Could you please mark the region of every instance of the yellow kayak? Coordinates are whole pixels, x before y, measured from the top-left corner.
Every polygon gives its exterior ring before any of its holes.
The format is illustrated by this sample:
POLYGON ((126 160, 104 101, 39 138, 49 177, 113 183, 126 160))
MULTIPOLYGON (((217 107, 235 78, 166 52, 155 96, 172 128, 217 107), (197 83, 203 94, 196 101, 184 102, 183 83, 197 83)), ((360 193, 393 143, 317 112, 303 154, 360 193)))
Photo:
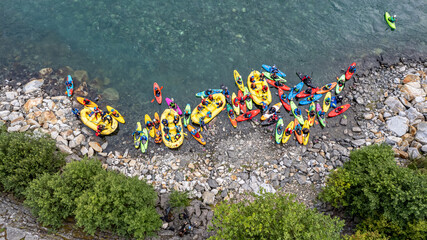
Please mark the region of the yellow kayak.
POLYGON ((310 133, 309 132, 306 134, 304 134, 304 129, 308 129, 309 131, 310 125, 308 120, 305 120, 304 124, 302 128, 303 140, 303 145, 307 145, 309 138, 310 133))
POLYGON ((241 76, 237 71, 238 70, 234 70, 234 77, 236 84, 241 91, 244 92, 244 85, 243 80, 241 76))
POLYGON ((97 130, 98 125, 102 125, 104 126, 104 130, 99 133, 103 135, 108 135, 112 133, 116 130, 118 126, 118 122, 113 118, 111 118, 111 122, 103 121, 101 116, 94 114, 90 117, 89 115, 92 111, 92 109, 88 108, 83 108, 80 112, 80 117, 82 122, 87 126, 96 132, 97 130))
POLYGON ((92 108, 94 107, 98 107, 98 105, 92 101, 86 98, 81 97, 77 97, 76 99, 78 102, 86 107, 92 108))
POLYGON ((235 111, 236 115, 240 115, 240 111, 239 102, 236 98, 238 97, 236 95, 233 91, 232 96, 232 102, 233 110, 235 111))
POLYGON ((324 98, 323 103, 323 110, 326 114, 327 113, 330 107, 331 103, 331 92, 327 92, 324 98))
POLYGON ((260 74, 261 75, 259 71, 253 70, 248 77, 247 82, 249 90, 250 94, 251 92, 253 102, 258 105, 262 106, 263 102, 268 105, 271 103, 272 99, 271 93, 269 87, 267 83, 264 79, 260 78, 260 74))
POLYGON ((294 129, 294 121, 291 121, 287 126, 285 129, 284 133, 283 134, 282 142, 283 144, 287 142, 290 138, 292 135, 292 133, 294 129))
POLYGON ((122 115, 115 109, 110 106, 107 106, 107 110, 113 118, 114 118, 119 122, 124 124, 125 122, 125 121, 122 115))
POLYGON ((176 148, 182 145, 184 138, 183 127, 181 119, 177 112, 172 109, 167 109, 162 113, 161 118, 160 125, 161 127, 162 139, 165 145, 170 148, 176 148), (174 122, 175 118, 177 121, 174 122))
POLYGON ((153 138, 154 138, 155 132, 154 122, 152 120, 148 114, 145 114, 145 120, 144 118, 145 122, 144 120, 146 127, 146 128, 149 133, 149 135, 153 138))
POLYGON ((208 101, 208 105, 204 105, 201 103, 192 111, 191 118, 192 122, 200 125, 200 119, 204 119, 203 120, 206 125, 208 123, 222 111, 226 103, 225 96, 221 93, 217 94, 213 94, 212 96, 213 98, 214 99, 210 100, 206 97, 206 101, 208 101))

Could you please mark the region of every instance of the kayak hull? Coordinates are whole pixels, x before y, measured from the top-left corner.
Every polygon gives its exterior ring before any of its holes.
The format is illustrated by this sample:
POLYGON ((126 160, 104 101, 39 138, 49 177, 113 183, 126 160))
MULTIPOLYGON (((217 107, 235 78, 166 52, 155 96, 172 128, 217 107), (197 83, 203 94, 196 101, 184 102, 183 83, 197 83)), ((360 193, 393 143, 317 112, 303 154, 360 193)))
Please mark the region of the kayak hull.
POLYGON ((153 122, 151 118, 148 114, 145 114, 144 120, 146 127, 147 131, 148 131, 150 136, 153 138, 155 137, 155 128, 153 124, 151 127, 149 127, 147 126, 148 122, 153 122))
POLYGON ((184 127, 187 127, 188 123, 189 124, 191 116, 191 108, 190 104, 187 104, 184 111, 183 120, 184 127))
POLYGON ((308 121, 310 126, 313 126, 315 121, 316 113, 315 104, 316 103, 312 102, 309 107, 308 112, 308 121), (311 116, 310 113, 313 113, 311 116))
POLYGON ((297 141, 301 144, 303 144, 303 138, 302 129, 301 125, 297 119, 294 120, 295 130, 294 130, 297 141))
POLYGON ((117 120, 119 122, 123 124, 125 123, 125 121, 122 115, 116 110, 110 106, 107 106, 107 110, 111 116, 117 120), (116 115, 113 114, 114 110, 116 113, 116 115))
POLYGON ((145 153, 148 147, 148 135, 147 129, 144 128, 142 132, 142 136, 145 136, 147 139, 145 142, 143 139, 141 139, 140 144, 140 148, 142 153, 145 153))
POLYGON ((339 94, 343 89, 345 85, 345 75, 343 75, 339 78, 337 78, 336 93, 337 94, 339 94))
POLYGON ((282 84, 276 85, 279 83, 273 80, 267 79, 266 78, 267 83, 271 85, 276 88, 281 89, 284 91, 289 91, 291 88, 288 86, 284 84, 282 84))
POLYGON ((322 110, 322 109, 319 103, 317 103, 316 108, 318 118, 321 125, 321 126, 326 127, 325 114, 322 110))
POLYGON ((154 114, 154 117, 155 121, 159 123, 160 124, 155 125, 155 138, 154 142, 158 144, 162 142, 162 134, 160 125, 162 125, 160 121, 159 115, 156 111, 154 114))
POLYGON ((69 81, 71 82, 71 86, 68 86, 66 85, 66 93, 68 97, 71 97, 73 94, 73 90, 74 86, 73 81, 71 75, 68 75, 67 77, 66 84, 69 81))
POLYGON ((135 148, 139 148, 140 147, 142 131, 141 123, 139 122, 137 122, 137 126, 133 135, 134 140, 134 144, 135 148))
POLYGON ((280 117, 277 122, 276 124, 275 133, 275 140, 277 144, 280 144, 282 140, 284 131, 283 126, 284 128, 283 119, 280 117))
POLYGON ((311 101, 309 98, 312 96, 309 96, 305 98, 299 102, 299 105, 307 105, 318 100, 322 97, 322 94, 314 94, 311 101))
POLYGON ((235 116, 234 111, 232 107, 228 102, 227 105, 227 113, 231 123, 234 128, 238 127, 237 126, 236 115, 235 116), (232 114, 229 113, 231 112, 232 114))
POLYGON ((339 115, 343 113, 349 109, 350 105, 351 104, 347 104, 343 105, 339 107, 338 107, 333 111, 331 111, 328 115, 328 117, 334 117, 339 115))
POLYGON ((296 86, 291 89, 290 90, 289 94, 288 95, 288 100, 293 100, 296 96, 296 95, 300 93, 304 84, 305 83, 301 82, 296 85, 296 86))
POLYGON ((182 114, 182 112, 178 105, 175 103, 175 107, 173 109, 170 105, 172 102, 172 100, 168 98, 165 98, 166 102, 170 109, 174 110, 175 111, 181 116, 182 114))
POLYGON ((250 98, 250 94, 248 89, 245 85, 244 90, 244 95, 246 98, 246 106, 248 110, 252 110, 253 106, 251 96, 250 98))
POLYGON ((307 121, 306 119, 302 128, 303 132, 302 130, 303 138, 303 145, 307 145, 307 144, 309 140, 310 133, 304 134, 304 129, 309 129, 310 127, 308 119, 307 121))
POLYGON ((153 88, 154 96, 158 104, 161 104, 162 102, 162 98, 161 89, 157 83, 155 82, 154 81, 153 88), (158 96, 156 96, 156 90, 157 88, 160 92, 160 95, 158 96))

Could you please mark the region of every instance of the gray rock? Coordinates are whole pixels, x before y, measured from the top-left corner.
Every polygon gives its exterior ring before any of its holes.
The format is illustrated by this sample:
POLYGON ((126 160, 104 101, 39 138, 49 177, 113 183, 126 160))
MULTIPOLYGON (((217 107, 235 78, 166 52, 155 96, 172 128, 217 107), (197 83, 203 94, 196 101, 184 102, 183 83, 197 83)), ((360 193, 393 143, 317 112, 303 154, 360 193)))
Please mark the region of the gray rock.
POLYGON ((238 176, 243 180, 247 180, 249 178, 249 174, 245 172, 240 172, 242 173, 238 173, 238 176))
POLYGON ((73 153, 71 149, 67 146, 62 144, 58 144, 56 145, 59 150, 64 153, 71 154, 73 153))
POLYGON ((83 134, 79 134, 78 136, 74 138, 75 143, 78 145, 80 145, 85 139, 84 135, 83 134))
POLYGON ((209 205, 213 205, 214 203, 215 198, 215 194, 211 192, 207 191, 206 190, 203 194, 203 203, 209 205))
POLYGON ((366 142, 366 140, 364 139, 359 139, 357 140, 353 140, 352 143, 355 147, 359 147, 364 145, 366 142))
POLYGON ((295 167, 299 170, 305 173, 307 173, 307 165, 304 163, 299 163, 301 164, 297 164, 295 167))
POLYGON ((423 114, 422 114, 415 109, 415 108, 412 107, 405 111, 407 117, 409 121, 409 124, 414 125, 424 120, 424 118, 423 114))
POLYGON ((6 99, 10 101, 15 99, 17 95, 17 93, 15 92, 6 92, 5 95, 6 95, 6 99))
POLYGON ((238 182, 234 181, 228 186, 228 189, 236 189, 240 186, 238 182))
POLYGON ((293 162, 293 160, 286 157, 285 156, 282 160, 283 162, 286 167, 291 167, 293 162))
POLYGON ((343 117, 342 117, 340 121, 340 124, 344 126, 346 126, 348 123, 348 119, 343 117))
POLYGON ((306 184, 307 177, 305 175, 299 174, 297 174, 295 175, 297 180, 299 184, 303 185, 306 184))
POLYGON ((212 188, 216 188, 219 187, 219 186, 216 180, 212 179, 208 179, 207 181, 208 185, 212 188))
POLYGON ((427 152, 427 145, 423 145, 421 148, 421 151, 425 153, 427 152))
POLYGON ((21 126, 19 125, 15 125, 17 126, 9 127, 8 127, 7 131, 10 132, 16 132, 20 130, 21 126))
POLYGON ((324 158, 320 155, 319 154, 316 158, 316 161, 320 163, 324 163, 323 164, 326 162, 324 158))
POLYGON ((404 105, 401 102, 397 97, 391 96, 392 97, 388 97, 385 101, 385 103, 391 110, 392 111, 396 113, 405 109, 404 105))
POLYGON ((362 132, 362 129, 359 127, 354 127, 353 126, 352 131, 357 133, 362 132))
POLYGON ((387 119, 387 128, 398 135, 399 137, 404 135, 408 130, 408 125, 409 121, 407 118, 399 116, 393 116, 395 117, 391 117, 388 121, 387 119))
POLYGON ((417 132, 415 136, 415 139, 419 142, 423 144, 427 144, 427 122, 422 122, 417 125, 417 132))
POLYGON ((182 172, 178 171, 175 173, 174 181, 175 180, 176 182, 180 182, 184 180, 185 178, 184 179, 184 174, 182 172))
POLYGON ((82 156, 83 155, 86 155, 88 153, 88 149, 84 146, 83 146, 80 151, 81 151, 82 156))
POLYGON ((371 120, 375 115, 375 114, 371 112, 369 113, 365 113, 364 116, 365 120, 371 120))
POLYGON ((40 89, 44 82, 44 80, 42 79, 37 79, 39 80, 35 80, 31 81, 24 86, 23 89, 24 93, 27 94, 36 91, 40 89))
POLYGON ((316 171, 311 177, 312 180, 315 181, 319 181, 320 179, 320 177, 318 173, 316 171))
POLYGON ((388 136, 385 141, 387 144, 392 145, 392 146, 396 144, 398 145, 402 142, 402 138, 397 137, 393 136, 388 136))
POLYGON ((201 221, 198 217, 194 216, 190 219, 190 220, 192 224, 192 226, 197 228, 198 227, 201 225, 201 221))
POLYGON ((421 157, 421 155, 417 148, 411 147, 409 147, 407 152, 408 152, 409 157, 413 159, 417 159, 421 157))
POLYGON ((27 233, 20 229, 8 226, 6 229, 7 240, 8 239, 16 240, 23 239, 24 239, 27 233))

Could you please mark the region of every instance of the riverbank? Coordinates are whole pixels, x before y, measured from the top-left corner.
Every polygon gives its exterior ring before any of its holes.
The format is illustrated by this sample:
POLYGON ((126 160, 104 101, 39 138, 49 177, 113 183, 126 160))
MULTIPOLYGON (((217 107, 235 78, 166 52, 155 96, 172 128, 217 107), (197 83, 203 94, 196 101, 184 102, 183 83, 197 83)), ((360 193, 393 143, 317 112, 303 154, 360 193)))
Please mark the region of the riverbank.
MULTIPOLYGON (((28 82, 19 82, 15 84, 3 84, 0 96, 1 101, 0 118, 8 127, 8 131, 37 131, 49 134, 56 141, 59 149, 69 154, 68 161, 77 160, 85 155, 98 157, 106 168, 118 171, 128 176, 137 176, 153 185, 159 193, 159 211, 163 212, 167 204, 167 195, 173 189, 181 191, 189 191, 191 197, 195 199, 187 211, 194 229, 194 236, 207 237, 205 229, 212 217, 211 207, 219 201, 242 197, 244 192, 258 192, 261 187, 271 192, 280 191, 295 193, 299 201, 303 202, 309 207, 326 208, 316 200, 317 193, 325 183, 326 178, 330 171, 340 166, 349 159, 350 150, 364 146, 384 142, 393 146, 398 164, 404 164, 409 157, 415 158, 427 152, 427 125, 425 118, 427 107, 425 100, 427 89, 427 61, 402 59, 393 63, 383 58, 370 68, 359 66, 355 77, 347 83, 342 94, 345 98, 343 103, 349 103, 353 106, 342 116, 328 119, 327 128, 323 129, 317 124, 311 130, 311 138, 307 146, 296 145, 294 138, 284 145, 276 145, 272 139, 273 128, 261 127, 257 121, 240 124, 237 129, 233 129, 224 113, 219 115, 210 125, 206 133, 208 144, 205 148, 189 137, 185 139, 183 146, 177 150, 170 150, 163 146, 149 142, 149 154, 143 155, 132 149, 130 143, 128 149, 116 148, 116 144, 108 143, 109 137, 102 138, 96 137, 93 131, 84 126, 71 112, 71 107, 81 107, 78 103, 62 96, 64 71, 45 69, 36 74, 31 74, 32 79, 28 82)), ((177 222, 164 223, 162 234, 166 239, 177 234, 168 229, 179 227, 177 222)), ((286 122, 291 120, 290 115, 282 108, 280 114, 286 122)), ((90 95, 90 89, 81 84, 80 93, 90 95)))

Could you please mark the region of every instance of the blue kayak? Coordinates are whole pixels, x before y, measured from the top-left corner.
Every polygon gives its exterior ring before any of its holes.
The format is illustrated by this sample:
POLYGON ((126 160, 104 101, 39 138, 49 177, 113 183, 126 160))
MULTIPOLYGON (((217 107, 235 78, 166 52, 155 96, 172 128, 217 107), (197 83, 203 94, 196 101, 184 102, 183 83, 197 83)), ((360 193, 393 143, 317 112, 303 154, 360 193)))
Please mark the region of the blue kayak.
POLYGON ((291 89, 288 95, 288 100, 293 100, 296 96, 302 89, 304 85, 304 82, 302 82, 298 83, 295 87, 291 88, 291 89))
MULTIPOLYGON (((262 67, 262 68, 266 70, 267 72, 272 73, 272 67, 268 65, 263 64, 262 67)), ((277 74, 276 72, 277 76, 284 78, 286 77, 286 73, 285 75, 282 71, 278 70, 277 74)))
POLYGON ((322 97, 322 94, 314 94, 313 96, 309 96, 305 98, 298 103, 301 105, 306 105, 310 104, 315 101, 316 101, 322 97))
POLYGON ((224 91, 221 89, 210 89, 208 90, 196 93, 196 97, 205 98, 209 96, 210 94, 214 94, 221 93, 224 91))

